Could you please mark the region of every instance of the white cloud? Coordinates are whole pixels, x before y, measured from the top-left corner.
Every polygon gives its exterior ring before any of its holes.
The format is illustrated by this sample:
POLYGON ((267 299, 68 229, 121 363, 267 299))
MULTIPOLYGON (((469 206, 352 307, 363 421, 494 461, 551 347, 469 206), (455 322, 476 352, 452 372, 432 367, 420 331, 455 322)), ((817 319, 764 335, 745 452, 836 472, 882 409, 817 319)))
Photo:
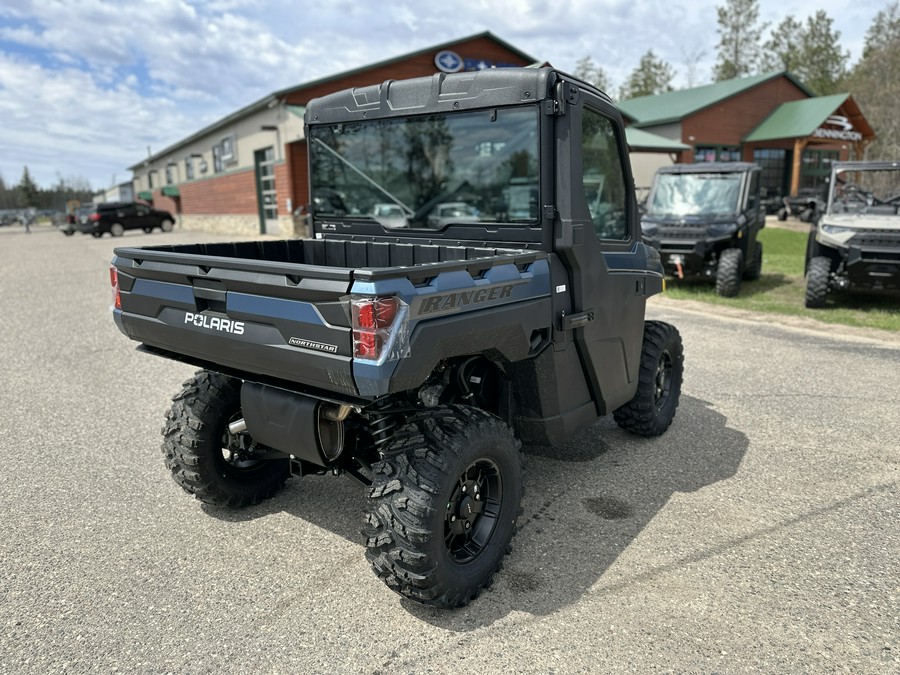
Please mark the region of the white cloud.
MULTIPOLYGON (((96 0, 4 0, 0 8, 0 146, 0 176, 16 181, 26 163, 42 185, 50 183, 58 171, 65 175, 82 174, 100 187, 145 155, 147 145, 159 150, 240 107, 281 89, 487 30, 529 54, 571 71, 579 58, 589 55, 612 76, 616 90, 650 47, 678 71, 676 82, 682 84, 686 71, 684 54, 706 51, 697 75, 708 78, 715 56, 716 32, 715 7, 725 0, 684 1, 578 0, 467 0, 424 7, 419 0, 396 0, 389 4, 342 0, 313 6, 293 0, 158 0, 141 4, 96 0)), ((828 10, 845 45, 858 57, 866 29, 884 2, 836 0, 828 10)), ((820 8, 816 0, 761 1, 763 19, 775 23, 790 12, 802 20, 820 8)))

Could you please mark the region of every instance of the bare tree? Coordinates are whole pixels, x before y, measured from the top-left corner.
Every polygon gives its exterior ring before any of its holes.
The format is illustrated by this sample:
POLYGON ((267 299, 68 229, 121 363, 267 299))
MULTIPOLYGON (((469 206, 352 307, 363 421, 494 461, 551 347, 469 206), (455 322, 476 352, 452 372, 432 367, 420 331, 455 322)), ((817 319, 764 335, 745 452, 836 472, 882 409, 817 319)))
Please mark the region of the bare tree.
POLYGON ((706 55, 707 51, 699 46, 689 51, 682 47, 681 49, 682 61, 685 66, 686 88, 692 88, 697 84, 698 76, 697 70, 700 62, 706 55))

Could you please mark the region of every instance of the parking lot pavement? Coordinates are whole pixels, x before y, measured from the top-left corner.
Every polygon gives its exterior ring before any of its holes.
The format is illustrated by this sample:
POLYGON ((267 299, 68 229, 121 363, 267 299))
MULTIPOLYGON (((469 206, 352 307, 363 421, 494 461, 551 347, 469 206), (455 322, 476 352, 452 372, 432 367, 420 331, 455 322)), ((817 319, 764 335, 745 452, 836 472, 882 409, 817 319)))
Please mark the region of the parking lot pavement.
POLYGON ((495 584, 469 607, 451 612, 424 609, 395 596, 374 577, 364 558, 360 531, 363 491, 344 477, 305 477, 262 506, 232 512, 200 506, 169 480, 159 448, 164 410, 192 368, 138 353, 111 321, 108 265, 114 244, 139 245, 220 239, 204 233, 134 234, 117 239, 12 232, 0 237, 2 304, 0 386, 0 672, 382 672, 645 672, 649 671, 885 673, 900 669, 900 501, 898 497, 900 348, 892 342, 820 332, 682 309, 674 302, 651 302, 649 314, 676 324, 685 338, 686 368, 682 402, 673 427, 661 439, 635 439, 604 419, 560 448, 530 448, 520 533, 495 584))

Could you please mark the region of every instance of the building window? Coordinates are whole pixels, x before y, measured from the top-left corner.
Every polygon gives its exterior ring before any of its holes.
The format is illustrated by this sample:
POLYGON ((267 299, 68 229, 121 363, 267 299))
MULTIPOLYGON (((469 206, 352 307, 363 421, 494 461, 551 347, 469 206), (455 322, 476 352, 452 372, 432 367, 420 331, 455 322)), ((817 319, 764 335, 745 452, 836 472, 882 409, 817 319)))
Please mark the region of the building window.
POLYGON ((213 161, 213 167, 214 173, 219 173, 223 171, 224 167, 222 155, 222 145, 214 145, 212 149, 213 161))
POLYGON ((168 164, 165 170, 166 184, 169 185, 173 184, 175 182, 174 177, 174 172, 175 164, 168 164))
POLYGON ((696 146, 694 153, 694 163, 721 161, 719 162, 732 162, 741 160, 741 151, 739 146, 715 145, 717 146, 696 146))
POLYGON ((626 210, 626 196, 625 183, 616 135, 611 120, 585 107, 582 118, 583 189, 597 238, 603 240, 623 240, 628 238, 626 210))
POLYGON ((221 149, 221 159, 223 163, 228 164, 233 163, 237 161, 235 147, 235 136, 232 134, 222 139, 220 143, 221 149))
POLYGON ((154 188, 153 171, 149 171, 151 172, 148 172, 148 185, 151 190, 154 188))
POLYGON ((768 148, 754 149, 753 156, 753 161, 761 167, 761 182, 763 193, 763 197, 767 202, 767 208, 771 213, 781 206, 781 200, 788 190, 787 153, 785 149, 768 148))
POLYGON ((187 156, 184 161, 185 168, 186 180, 194 180, 194 172, 193 159, 191 156, 187 156))
POLYGON ((825 195, 827 183, 826 179, 830 176, 832 163, 839 160, 839 150, 817 150, 805 149, 802 155, 799 188, 814 191, 818 191, 825 195))

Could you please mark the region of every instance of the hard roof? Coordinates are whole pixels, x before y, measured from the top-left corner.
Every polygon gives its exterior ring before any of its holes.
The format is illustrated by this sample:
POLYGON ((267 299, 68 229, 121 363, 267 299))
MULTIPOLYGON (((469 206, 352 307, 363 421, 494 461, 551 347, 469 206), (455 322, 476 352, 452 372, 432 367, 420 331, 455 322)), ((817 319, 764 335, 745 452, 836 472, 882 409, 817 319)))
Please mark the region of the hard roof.
POLYGON ((701 162, 690 164, 676 164, 660 167, 658 173, 675 173, 679 174, 694 173, 734 173, 758 170, 760 169, 759 165, 749 162, 701 162))
POLYGON ((619 102, 617 106, 625 117, 632 119, 634 126, 649 126, 679 121, 688 116, 764 83, 781 77, 785 77, 807 94, 813 96, 811 92, 789 73, 781 71, 742 78, 736 78, 694 88, 635 98, 619 102))
POLYGON ((842 162, 835 162, 831 165, 834 171, 860 170, 893 170, 900 169, 900 161, 846 161, 842 162))
POLYGON ((676 152, 689 150, 690 146, 680 142, 630 126, 625 128, 626 141, 630 149, 637 151, 652 152, 652 151, 669 152, 676 152))
POLYGON ((844 93, 784 103, 777 108, 743 139, 746 142, 752 142, 791 138, 801 138, 809 136, 843 105, 849 99, 849 94, 844 93))

